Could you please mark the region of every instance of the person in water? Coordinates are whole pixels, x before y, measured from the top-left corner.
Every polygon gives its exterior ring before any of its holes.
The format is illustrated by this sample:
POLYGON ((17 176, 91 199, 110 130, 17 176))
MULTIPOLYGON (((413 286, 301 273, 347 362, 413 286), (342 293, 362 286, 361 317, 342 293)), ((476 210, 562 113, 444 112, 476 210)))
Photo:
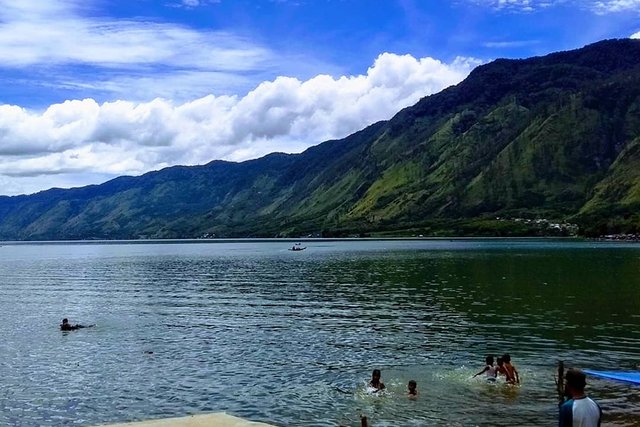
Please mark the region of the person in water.
POLYGON ((497 359, 496 364, 497 362, 496 371, 497 377, 505 377, 506 381, 507 373, 504 367, 504 363, 501 355, 497 359))
POLYGON ((63 318, 65 319, 62 319, 62 323, 59 328, 63 331, 77 330, 78 329, 88 327, 80 324, 72 325, 69 323, 67 318, 63 318))
POLYGON ((486 364, 482 371, 479 372, 472 377, 474 378, 484 373, 486 377, 487 381, 496 381, 497 373, 497 369, 493 366, 494 361, 494 357, 490 355, 488 356, 487 356, 485 360, 486 364))
POLYGON ((368 385, 373 388, 374 388, 376 392, 385 389, 385 387, 384 383, 380 381, 381 375, 381 371, 378 369, 374 369, 372 373, 372 378, 368 385))
POLYGON ((506 376, 506 381, 511 384, 518 384, 520 383, 519 379, 519 375, 517 369, 511 363, 511 358, 509 354, 503 354, 502 359, 504 364, 504 368, 506 376))
POLYGON ((408 383, 408 393, 407 395, 409 399, 415 399, 418 397, 417 382, 414 380, 410 380, 408 383))
POLYGON ((560 405, 559 412, 559 427, 583 426, 588 427, 596 427, 601 425, 602 411, 599 405, 585 394, 586 376, 581 370, 575 369, 569 369, 565 375, 565 393, 570 399, 560 405))

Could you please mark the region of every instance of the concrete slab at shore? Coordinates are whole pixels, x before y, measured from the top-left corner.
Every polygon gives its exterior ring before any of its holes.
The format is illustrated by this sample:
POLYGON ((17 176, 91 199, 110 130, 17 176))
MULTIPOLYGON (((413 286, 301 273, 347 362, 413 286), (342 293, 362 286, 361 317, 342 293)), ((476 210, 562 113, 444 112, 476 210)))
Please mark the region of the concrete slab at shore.
POLYGON ((249 421, 223 413, 210 413, 206 414, 193 415, 184 417, 170 418, 124 423, 105 425, 99 427, 275 427, 268 424, 249 421))

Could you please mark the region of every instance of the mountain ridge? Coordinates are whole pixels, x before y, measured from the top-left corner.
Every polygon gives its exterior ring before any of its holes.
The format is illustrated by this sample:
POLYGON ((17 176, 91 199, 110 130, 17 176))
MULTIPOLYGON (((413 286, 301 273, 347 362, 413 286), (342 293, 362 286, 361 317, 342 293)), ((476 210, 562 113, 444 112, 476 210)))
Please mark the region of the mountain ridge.
POLYGON ((640 72, 640 40, 606 40, 575 50, 519 60, 500 59, 473 69, 467 79, 402 110, 389 120, 375 123, 343 139, 324 142, 297 154, 274 153, 241 163, 216 160, 200 166, 174 166, 135 177, 121 176, 103 184, 69 189, 50 189, 32 195, 0 196, 0 238, 6 240, 184 238, 204 236, 239 237, 381 235, 553 235, 573 233, 575 228, 548 224, 576 223, 582 235, 596 235, 614 232, 637 232, 640 227, 640 172, 640 72))

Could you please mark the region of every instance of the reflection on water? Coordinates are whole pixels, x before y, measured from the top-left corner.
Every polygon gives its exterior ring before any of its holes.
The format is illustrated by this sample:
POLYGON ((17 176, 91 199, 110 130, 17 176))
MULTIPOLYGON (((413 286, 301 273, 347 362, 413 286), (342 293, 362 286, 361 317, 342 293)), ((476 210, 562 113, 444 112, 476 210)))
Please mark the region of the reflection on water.
MULTIPOLYGON (((306 252, 292 253, 287 242, 184 244, 107 244, 3 245, 0 249, 0 320, 5 327, 0 347, 0 425, 43 426, 83 425, 220 411, 284 426, 358 425, 359 414, 367 414, 372 426, 475 425, 553 425, 556 421, 556 400, 553 376, 556 361, 563 358, 569 365, 599 369, 638 370, 640 342, 640 245, 579 242, 463 240, 459 241, 392 241, 308 242, 306 252), (510 352, 523 380, 520 388, 470 378, 483 367, 484 355, 510 352), (388 391, 380 395, 367 393, 364 386, 374 368, 381 368, 388 391), (98 323, 95 328, 63 333, 56 328, 62 316, 79 323, 98 323), (416 402, 406 398, 406 383, 415 378, 421 394, 416 402)), ((640 388, 591 378, 589 391, 604 407, 607 422, 613 425, 640 425, 640 388)))

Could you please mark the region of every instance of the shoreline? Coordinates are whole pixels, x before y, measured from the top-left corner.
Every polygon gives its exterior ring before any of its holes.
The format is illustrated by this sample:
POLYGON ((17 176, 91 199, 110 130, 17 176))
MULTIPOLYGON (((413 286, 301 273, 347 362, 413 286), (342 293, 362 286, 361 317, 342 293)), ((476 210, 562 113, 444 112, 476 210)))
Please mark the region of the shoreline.
POLYGON ((425 236, 423 237, 362 237, 328 238, 309 237, 293 238, 225 238, 195 239, 136 239, 114 240, 42 240, 0 241, 0 246, 7 245, 46 245, 101 244, 105 245, 114 244, 182 244, 241 243, 277 243, 314 242, 338 242, 387 241, 469 241, 492 240, 517 241, 532 241, 553 240, 574 241, 606 240, 602 238, 590 238, 566 236, 532 236, 528 237, 470 236, 435 237, 425 236))

